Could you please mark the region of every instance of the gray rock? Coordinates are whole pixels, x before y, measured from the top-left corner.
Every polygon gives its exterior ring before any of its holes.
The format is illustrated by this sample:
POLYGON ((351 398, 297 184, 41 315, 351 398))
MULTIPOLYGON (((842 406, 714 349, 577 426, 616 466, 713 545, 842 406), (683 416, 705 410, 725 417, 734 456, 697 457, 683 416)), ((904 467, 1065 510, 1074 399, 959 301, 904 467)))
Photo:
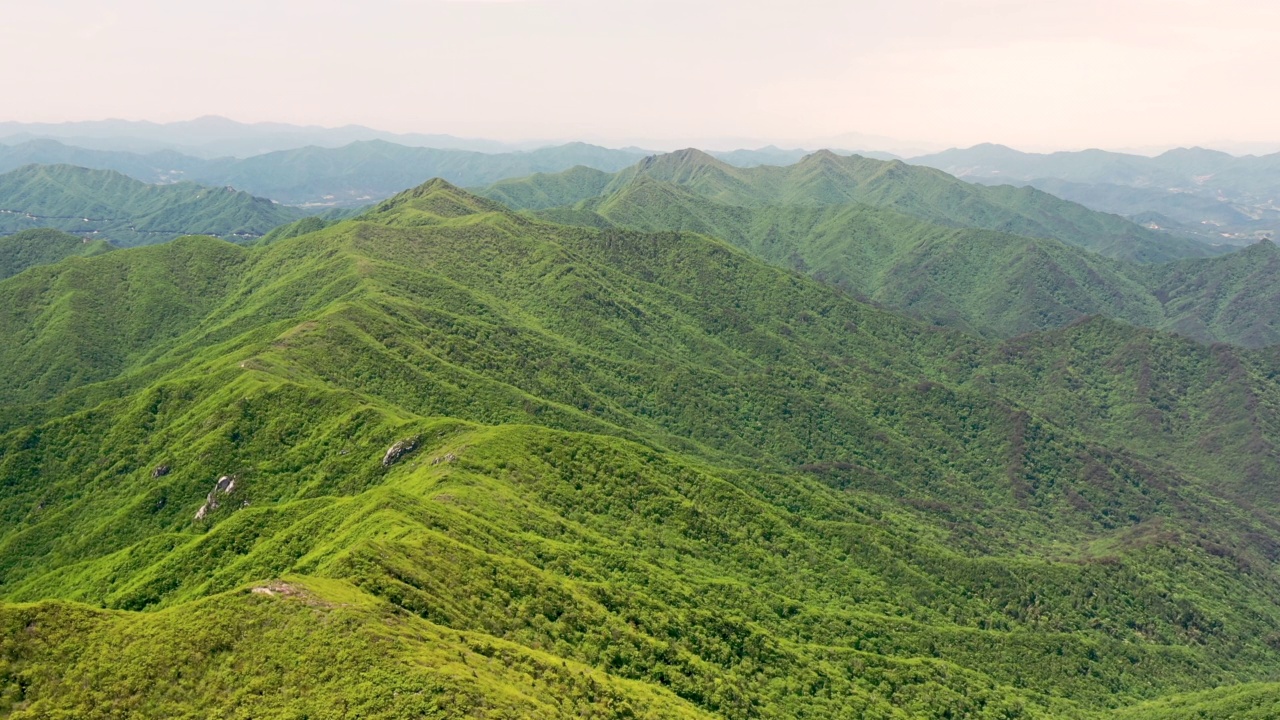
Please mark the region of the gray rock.
POLYGON ((219 497, 229 495, 234 492, 236 485, 236 477, 232 475, 224 475, 216 481, 214 489, 210 491, 206 498, 206 502, 200 507, 194 518, 197 522, 203 520, 211 513, 220 507, 219 497))
POLYGON ((382 461, 383 468, 388 468, 395 464, 405 456, 411 453, 417 449, 420 440, 419 436, 395 442, 386 452, 382 461))

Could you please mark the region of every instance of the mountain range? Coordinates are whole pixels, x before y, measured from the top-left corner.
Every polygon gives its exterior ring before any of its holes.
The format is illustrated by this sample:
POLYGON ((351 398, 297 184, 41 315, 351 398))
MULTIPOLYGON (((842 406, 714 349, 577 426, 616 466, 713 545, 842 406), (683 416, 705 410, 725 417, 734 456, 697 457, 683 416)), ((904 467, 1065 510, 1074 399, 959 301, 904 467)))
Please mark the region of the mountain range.
POLYGON ((1226 342, 1259 348, 1280 341, 1280 318, 1276 313, 1277 248, 1268 241, 1220 258, 1188 258, 1172 264, 1140 263, 1134 257, 1167 260, 1180 254, 1211 255, 1201 244, 1144 231, 1117 217, 1101 215, 1038 193, 1010 188, 980 188, 937 173, 868 160, 817 154, 790 168, 733 169, 692 151, 654 158, 615 175, 584 169, 499 182, 480 192, 548 220, 587 227, 696 232, 728 241, 771 263, 809 274, 858 296, 939 324, 995 337, 1059 328, 1088 316, 1101 315, 1144 326, 1169 329, 1205 342, 1226 342), (975 227, 1022 229, 1034 237, 975 227), (1109 250, 1120 257, 1102 257, 1095 250, 1109 250), (1103 232, 1118 239, 1102 245, 1103 232))
POLYGON ((1194 240, 1151 232, 1119 217, 1096 212, 1033 189, 1008 186, 985 186, 962 182, 945 173, 892 160, 886 161, 819 151, 790 166, 734 167, 698 150, 690 149, 648 158, 611 176, 577 168, 557 177, 538 176, 497 182, 481 192, 514 207, 534 210, 585 202, 608 195, 640 177, 679 185, 718 204, 746 207, 791 206, 818 207, 855 203, 891 209, 937 224, 995 230, 1024 236, 1054 238, 1111 257, 1157 262, 1188 257, 1209 256, 1226 251, 1194 240))
MULTIPOLYGON (((792 166, 737 168, 695 150, 648 158, 613 175, 581 166, 564 172, 500 181, 481 192, 555 222, 584 226, 695 232, 726 240, 774 264, 805 272, 861 297, 933 322, 997 338, 1057 328, 1089 315, 1102 315, 1149 327, 1168 328, 1205 342, 1223 341, 1254 347, 1274 343, 1279 331, 1270 285, 1277 279, 1271 243, 1219 261, 1189 260, 1175 267, 1148 268, 1132 260, 1209 254, 1225 249, 1142 230, 1133 224, 1031 191, 976 186, 898 163, 817 153, 792 166), (1018 230, 1044 238, 975 229, 974 225, 1018 230), (1122 256, 1116 260, 1102 257, 1072 242, 1122 256)), ((125 245, 153 243, 192 233, 267 242, 321 229, 345 214, 333 212, 293 225, 300 212, 245 195, 182 184, 147 186, 114 173, 59 166, 29 167, 0 177, 0 196, 13 205, 0 225, 7 232, 44 225, 125 245)), ((27 256, 59 259, 61 250, 27 256)))
MULTIPOLYGON (((1280 545, 1276 353, 1205 344, 1099 317, 1009 340, 989 340, 905 318, 702 234, 558 225, 434 180, 381 203, 355 219, 298 229, 252 248, 202 236, 36 266, 0 282, 0 481, 1 712, 9 717, 150 716, 813 718, 835 717, 1120 718, 1261 717, 1280 700, 1280 545)), ((843 199, 831 174, 866 168, 867 159, 813 160, 817 167, 764 172, 768 187, 687 156, 660 181, 762 206, 815 186, 843 199)), ((965 208, 981 219, 1007 195, 979 191, 959 206, 861 184, 858 197, 904 198, 899 209, 965 208)), ((893 164, 868 177, 900 178, 914 171, 893 164)))
MULTIPOLYGON (((249 158, 202 158, 167 150, 147 153, 88 149, 46 139, 0 146, 0 172, 34 164, 67 164, 96 169, 113 170, 150 184, 165 184, 185 180, 210 185, 229 185, 282 203, 318 207, 358 207, 382 200, 435 175, 461 185, 485 185, 502 179, 542 172, 558 172, 580 166, 612 172, 636 163, 650 153, 633 149, 615 150, 578 142, 531 150, 485 153, 462 149, 410 147, 381 140, 356 141, 340 147, 310 146, 260 154, 249 158)), ((804 151, 769 147, 716 153, 717 157, 741 167, 793 163, 808 153, 804 151)), ((893 156, 871 153, 889 160, 893 156)))

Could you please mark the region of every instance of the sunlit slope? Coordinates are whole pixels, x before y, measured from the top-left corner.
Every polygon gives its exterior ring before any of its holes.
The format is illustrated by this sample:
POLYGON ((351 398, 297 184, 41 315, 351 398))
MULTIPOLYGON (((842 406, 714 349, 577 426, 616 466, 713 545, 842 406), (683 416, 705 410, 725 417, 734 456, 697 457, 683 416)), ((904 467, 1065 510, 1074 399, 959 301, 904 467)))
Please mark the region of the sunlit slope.
MULTIPOLYGON (((0 444, 0 593, 9 604, 0 701, 14 714, 82 713, 88 702, 149 716, 339 711, 386 717, 531 716, 689 717, 1084 717, 1178 692, 1275 678, 1280 617, 1269 490, 1249 499, 1226 494, 1215 471, 1245 472, 1244 460, 1165 453, 1185 437, 1152 432, 1134 444, 1061 399, 1081 385, 1128 401, 1135 418, 1182 359, 1155 351, 1177 340, 1116 325, 1090 343, 1161 367, 1153 384, 1102 361, 1053 374, 1077 350, 1069 331, 1003 347, 899 318, 701 236, 589 230, 535 222, 437 181, 404 194, 358 219, 251 249, 202 238, 55 264, 0 283, 0 292, 26 304, 3 332, 32 332, 31 349, 5 358, 23 377, 43 378, 39 340, 75 327, 144 327, 132 314, 154 315, 183 293, 200 295, 163 331, 84 341, 83 372, 55 382, 14 385, 0 444), (89 267, 112 265, 134 292, 97 304, 89 267), (168 264, 208 266, 158 287, 144 275, 168 264), (1033 372, 1045 372, 1046 392, 1031 392, 1033 372)), ((1242 370, 1219 388, 1273 403, 1266 356, 1225 352, 1187 364, 1234 360, 1242 370)), ((1243 414, 1236 431, 1272 438, 1268 416, 1243 414)))

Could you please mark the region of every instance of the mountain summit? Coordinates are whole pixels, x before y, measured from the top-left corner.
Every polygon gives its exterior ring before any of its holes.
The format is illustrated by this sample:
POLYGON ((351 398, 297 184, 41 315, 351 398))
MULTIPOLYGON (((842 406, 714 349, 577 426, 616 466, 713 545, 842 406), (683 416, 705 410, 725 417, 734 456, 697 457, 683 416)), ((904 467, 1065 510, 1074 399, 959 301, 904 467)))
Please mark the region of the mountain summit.
POLYGON ((512 215, 511 211, 500 203, 469 193, 440 178, 435 178, 418 186, 402 192, 380 203, 360 217, 365 220, 387 224, 414 225, 433 224, 472 216, 496 214, 512 215))

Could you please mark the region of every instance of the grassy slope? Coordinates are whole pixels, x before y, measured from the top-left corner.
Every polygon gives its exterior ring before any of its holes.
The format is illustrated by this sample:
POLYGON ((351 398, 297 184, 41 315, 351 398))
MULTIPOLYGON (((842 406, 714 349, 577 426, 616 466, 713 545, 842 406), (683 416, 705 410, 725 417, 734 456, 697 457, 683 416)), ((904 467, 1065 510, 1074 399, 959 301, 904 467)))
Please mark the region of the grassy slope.
POLYGON ((0 280, 13 276, 31 267, 54 263, 66 258, 75 256, 88 257, 108 252, 115 248, 103 240, 89 240, 52 229, 30 229, 12 235, 0 237, 0 280))
POLYGON ((259 236, 280 225, 297 219, 301 213, 229 188, 211 188, 188 183, 149 185, 112 171, 86 169, 63 165, 28 166, 0 176, 0 228, 0 232, 14 232, 35 227, 47 227, 107 239, 120 246, 132 246, 166 241, 183 235, 206 234, 232 239, 259 236))
MULTIPOLYGON (((60 313, 39 335, 159 313, 166 303, 147 304, 142 273, 176 263, 222 267, 220 286, 202 272, 172 275, 166 301, 199 293, 205 304, 178 314, 167 332, 125 335, 116 366, 84 353, 70 382, 9 384, 9 401, 36 403, 0 439, 0 591, 9 604, 0 699, 33 716, 108 696, 134 712, 160 717, 186 701, 191 713, 256 716, 283 711, 276 687, 312 687, 318 715, 339 696, 365 702, 364 715, 413 716, 435 702, 439 714, 570 716, 581 710, 608 716, 712 713, 723 717, 1068 717, 1223 682, 1274 679, 1280 623, 1268 491, 1240 501, 1219 494, 1217 476, 1162 449, 1186 438, 1152 431, 1132 447, 1059 406, 1081 381, 1141 394, 1115 410, 1138 418, 1167 399, 1106 363, 1044 380, 1053 393, 1030 393, 1029 373, 1075 360, 1049 335, 1036 348, 999 347, 898 319, 700 237, 594 231, 537 224, 436 182, 363 218, 251 250, 201 238, 50 266, 0 284, 29 308, 23 328, 60 313), (99 305, 76 300, 80 288, 120 261, 133 293, 99 305), (217 477, 235 473, 238 487, 206 521, 192 521, 217 477), (390 444, 413 437, 420 446, 388 470, 380 462, 390 444), (303 592, 274 596, 244 591, 280 577, 303 592), (151 682, 156 656, 192 687, 151 682), (326 627, 313 649, 297 628, 326 627), (126 648, 129 662, 106 663, 106 649, 126 648), (345 669, 367 672, 348 693, 345 669), (65 601, 150 613, 98 611, 65 601), (253 690, 215 692, 233 680, 253 690)), ((1269 406, 1268 358, 1219 350, 1242 369, 1219 380, 1224 393, 1253 393, 1269 406)), ((1202 367, 1206 359, 1148 352, 1118 325, 1092 343, 1168 364, 1160 378, 1202 367)), ((1255 413, 1234 420, 1264 440, 1275 435, 1267 417, 1255 413)), ((5 362, 20 369, 45 362, 37 342, 5 362)), ((1212 469, 1245 474, 1248 462, 1228 452, 1212 469)), ((1213 398, 1191 395, 1178 410, 1208 413, 1213 398)))

